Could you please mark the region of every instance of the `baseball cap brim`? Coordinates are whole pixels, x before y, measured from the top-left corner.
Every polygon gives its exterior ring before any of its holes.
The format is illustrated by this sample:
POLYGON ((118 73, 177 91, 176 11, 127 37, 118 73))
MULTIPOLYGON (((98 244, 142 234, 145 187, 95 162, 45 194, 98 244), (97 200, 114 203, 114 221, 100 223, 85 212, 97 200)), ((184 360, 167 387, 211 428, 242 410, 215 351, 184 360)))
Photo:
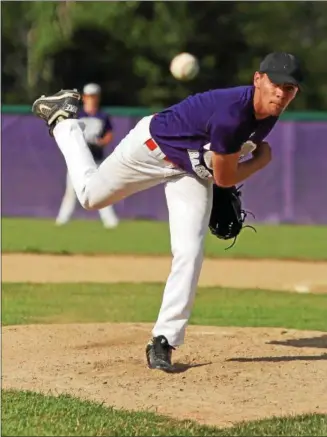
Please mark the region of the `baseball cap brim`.
POLYGON ((290 84, 298 86, 300 88, 302 87, 301 83, 295 78, 289 75, 281 73, 273 72, 266 72, 267 75, 271 81, 272 82, 276 84, 290 84))

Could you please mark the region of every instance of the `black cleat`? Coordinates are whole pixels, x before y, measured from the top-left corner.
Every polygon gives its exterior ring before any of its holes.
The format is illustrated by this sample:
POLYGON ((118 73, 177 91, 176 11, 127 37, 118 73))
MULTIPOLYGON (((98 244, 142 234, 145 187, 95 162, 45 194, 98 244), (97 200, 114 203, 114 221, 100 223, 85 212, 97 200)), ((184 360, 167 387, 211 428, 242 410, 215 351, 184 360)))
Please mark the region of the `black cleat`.
POLYGON ((173 371, 174 367, 171 363, 172 350, 175 350, 175 348, 169 345, 168 341, 165 336, 160 335, 160 336, 152 338, 146 347, 146 356, 149 369, 158 369, 168 371, 173 371))
POLYGON ((80 93, 75 89, 73 90, 62 90, 51 96, 42 96, 33 103, 32 112, 41 119, 45 120, 50 129, 50 135, 53 136, 53 129, 59 121, 61 121, 65 119, 76 118, 79 107, 79 104, 81 97, 80 93))

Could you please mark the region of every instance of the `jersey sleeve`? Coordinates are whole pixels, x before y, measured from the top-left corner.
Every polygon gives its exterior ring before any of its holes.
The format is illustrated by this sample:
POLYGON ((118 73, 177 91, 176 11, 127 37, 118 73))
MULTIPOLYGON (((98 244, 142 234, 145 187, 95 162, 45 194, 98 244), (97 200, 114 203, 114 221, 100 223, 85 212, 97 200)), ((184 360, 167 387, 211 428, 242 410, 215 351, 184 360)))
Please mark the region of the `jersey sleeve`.
POLYGON ((222 121, 222 117, 218 113, 214 113, 210 119, 208 123, 207 128, 210 138, 211 146, 211 150, 220 154, 232 154, 237 152, 241 150, 241 145, 237 139, 236 131, 237 131, 238 122, 234 120, 231 116, 225 117, 222 121))

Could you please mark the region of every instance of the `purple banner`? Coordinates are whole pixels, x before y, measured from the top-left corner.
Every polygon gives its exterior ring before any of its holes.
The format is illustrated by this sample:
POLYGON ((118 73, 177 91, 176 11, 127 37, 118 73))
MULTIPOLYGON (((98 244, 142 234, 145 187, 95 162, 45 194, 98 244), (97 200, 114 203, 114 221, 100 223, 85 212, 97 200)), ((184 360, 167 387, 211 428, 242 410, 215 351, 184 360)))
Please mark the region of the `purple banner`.
MULTIPOLYGON (((284 222, 303 224, 327 224, 327 122, 288 122, 280 122, 268 138, 273 148, 273 162, 265 169, 246 181, 243 188, 243 199, 245 208, 253 212, 257 222, 277 223, 284 222)), ((57 214, 65 188, 66 176, 66 168, 64 160, 53 139, 49 137, 43 121, 29 115, 16 115, 2 114, 2 216, 40 217, 55 218, 57 214)), ((163 186, 159 186, 134 195, 118 203, 114 208, 120 218, 136 219, 167 220, 168 216, 163 186)), ((136 123, 139 119, 124 117, 113 117, 114 135, 113 148, 136 123)), ((98 218, 98 213, 85 211, 78 205, 74 217, 83 218, 98 218)))

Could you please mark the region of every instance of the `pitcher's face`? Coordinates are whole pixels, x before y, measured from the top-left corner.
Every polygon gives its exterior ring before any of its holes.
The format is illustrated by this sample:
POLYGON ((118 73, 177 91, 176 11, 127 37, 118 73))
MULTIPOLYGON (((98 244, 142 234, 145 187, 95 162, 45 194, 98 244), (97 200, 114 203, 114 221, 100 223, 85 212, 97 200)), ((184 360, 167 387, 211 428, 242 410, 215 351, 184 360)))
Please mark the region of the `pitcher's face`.
POLYGON ((259 112, 268 116, 279 116, 288 106, 295 97, 298 91, 298 87, 296 85, 285 83, 279 84, 273 83, 265 73, 256 72, 254 76, 254 84, 257 95, 257 105, 259 112))

